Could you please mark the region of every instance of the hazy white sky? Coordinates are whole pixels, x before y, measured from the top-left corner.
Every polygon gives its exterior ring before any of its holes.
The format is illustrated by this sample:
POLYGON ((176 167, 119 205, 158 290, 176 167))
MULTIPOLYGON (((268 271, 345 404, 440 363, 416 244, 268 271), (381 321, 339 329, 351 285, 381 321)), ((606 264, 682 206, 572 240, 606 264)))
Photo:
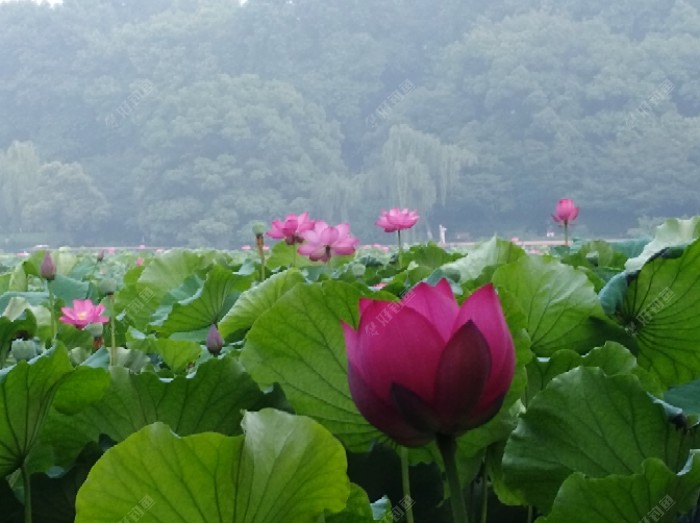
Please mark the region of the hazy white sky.
POLYGON ((34 1, 37 3, 47 3, 52 5, 54 4, 58 4, 62 3, 62 0, 0 0, 0 4, 1 3, 16 1, 34 1))

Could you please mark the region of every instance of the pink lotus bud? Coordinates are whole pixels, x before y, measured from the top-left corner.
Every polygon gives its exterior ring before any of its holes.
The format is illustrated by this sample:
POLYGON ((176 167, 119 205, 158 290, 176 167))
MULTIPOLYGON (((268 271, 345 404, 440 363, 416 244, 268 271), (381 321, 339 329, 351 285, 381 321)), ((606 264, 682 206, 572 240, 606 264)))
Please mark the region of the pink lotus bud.
POLYGON ((41 277, 49 281, 54 280, 56 275, 56 268, 50 253, 47 252, 44 257, 40 267, 40 273, 41 277))
POLYGON ((348 375, 350 392, 359 410, 369 422, 400 444, 407 446, 422 446, 439 435, 455 437, 492 419, 498 412, 510 387, 515 369, 515 355, 514 344, 497 295, 491 284, 479 288, 459 307, 447 280, 442 279, 435 288, 424 282, 405 295, 400 303, 361 298, 359 306, 360 314, 358 330, 343 324, 348 360, 348 375))

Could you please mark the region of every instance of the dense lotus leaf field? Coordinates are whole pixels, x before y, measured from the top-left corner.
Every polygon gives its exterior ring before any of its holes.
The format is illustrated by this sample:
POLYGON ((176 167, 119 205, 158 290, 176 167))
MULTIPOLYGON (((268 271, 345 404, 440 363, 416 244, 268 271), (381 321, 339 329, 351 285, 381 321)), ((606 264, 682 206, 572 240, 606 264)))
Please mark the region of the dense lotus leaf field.
MULTIPOLYGON (((96 251, 43 250, 0 260, 0 460, 0 522, 80 523, 151 522, 174 523, 416 522, 435 523, 454 521, 450 497, 463 496, 471 522, 610 523, 660 521, 696 521, 700 476, 700 256, 700 218, 668 221, 649 240, 575 242, 532 254, 513 242, 495 238, 462 252, 427 243, 402 250, 352 246, 353 255, 320 250, 312 261, 287 242, 258 238, 258 247, 247 251, 96 251), (347 341, 360 326, 370 300, 395 302, 385 323, 404 321, 411 293, 422 281, 463 303, 479 289, 494 287, 514 348, 512 376, 499 408, 456 439, 456 469, 462 492, 450 488, 441 451, 435 441, 405 448, 367 421, 358 408, 363 403, 349 387, 347 341)), ((413 352, 407 362, 378 325, 378 336, 393 352, 397 366, 424 365, 413 352)))

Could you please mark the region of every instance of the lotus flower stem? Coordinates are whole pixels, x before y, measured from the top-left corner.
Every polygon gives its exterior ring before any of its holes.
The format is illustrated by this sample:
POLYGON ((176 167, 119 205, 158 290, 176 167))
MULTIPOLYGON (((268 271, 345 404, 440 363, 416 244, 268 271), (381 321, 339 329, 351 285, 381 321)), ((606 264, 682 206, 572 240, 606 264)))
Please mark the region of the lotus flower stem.
POLYGON ((49 297, 50 320, 51 322, 52 346, 55 342, 56 336, 56 330, 55 307, 55 301, 51 286, 49 281, 47 281, 47 289, 49 297))
POLYGON ((488 475, 485 463, 482 466, 482 495, 481 518, 481 523, 487 523, 488 507, 488 475))
POLYGON ((23 480, 24 490, 24 523, 32 523, 32 512, 31 489, 30 473, 27 466, 26 459, 21 468, 21 472, 23 480))
POLYGON ((459 480, 456 462, 456 454, 457 446, 455 437, 446 435, 438 434, 436 440, 439 449, 442 456, 449 487, 453 518, 453 523, 469 523, 469 519, 464 500, 459 480))
POLYGON ((110 358, 110 362, 111 366, 116 366, 117 362, 116 336, 115 333, 115 315, 114 298, 114 294, 109 295, 110 309, 110 329, 111 339, 110 358))
POLYGON ((407 523, 414 523, 414 518, 412 508, 413 503, 410 502, 411 498, 408 455, 408 450, 405 446, 401 446, 400 451, 402 481, 402 485, 404 497, 403 500, 409 500, 405 507, 407 523))
POLYGON ((397 231, 398 241, 398 263, 400 268, 402 265, 402 258, 403 250, 401 238, 401 231, 399 230, 397 231))
POLYGON ((569 245, 568 236, 568 223, 566 222, 564 222, 564 230, 565 242, 565 246, 567 246, 569 245))
POLYGON ((532 523, 533 519, 533 506, 529 504, 528 509, 527 523, 532 523))

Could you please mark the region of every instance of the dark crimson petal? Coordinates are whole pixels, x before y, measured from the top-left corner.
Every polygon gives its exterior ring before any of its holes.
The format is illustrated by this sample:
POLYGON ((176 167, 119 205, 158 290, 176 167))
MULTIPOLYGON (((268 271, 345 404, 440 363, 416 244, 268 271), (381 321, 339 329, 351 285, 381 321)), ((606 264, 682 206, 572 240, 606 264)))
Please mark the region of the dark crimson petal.
POLYGON ((361 318, 358 333, 359 342, 353 361, 362 376, 379 396, 388 402, 390 398, 391 385, 396 382, 420 395, 426 402, 432 402, 435 390, 434 381, 444 344, 434 326, 419 313, 396 302, 373 301, 365 310, 361 318))
POLYGON ((402 303, 405 307, 410 308, 418 312, 430 321, 434 325, 441 336, 443 342, 446 343, 452 335, 455 319, 459 312, 459 307, 455 299, 448 281, 443 278, 435 287, 431 286, 423 281, 407 293, 402 299, 402 303))
POLYGON ((434 435, 440 430, 440 424, 435 414, 429 405, 415 393, 407 388, 395 383, 391 388, 391 394, 393 403, 403 417, 413 428, 421 433, 434 435))
POLYGON ((514 344, 503 313, 500 301, 492 285, 488 284, 476 290, 463 304, 457 318, 457 326, 472 320, 486 339, 491 355, 491 372, 483 393, 483 404, 489 404, 509 389, 515 370, 515 353, 514 344))
POLYGON ((348 379, 350 391, 353 399, 361 414, 375 427, 400 444, 410 447, 415 447, 425 445, 432 439, 432 435, 417 430, 408 423, 395 408, 381 399, 363 379, 361 375, 353 365, 348 364, 348 379))
POLYGON ((503 394, 488 403, 484 401, 484 396, 475 410, 475 417, 469 421, 468 426, 464 428, 467 430, 482 425, 494 417, 499 411, 502 405, 506 395, 505 391, 503 394))
POLYGON ((482 396, 491 368, 491 357, 487 341, 473 321, 469 321, 454 334, 443 352, 436 378, 436 393, 433 407, 441 422, 440 434, 457 435, 472 427, 472 421, 481 415, 475 410, 482 396))

